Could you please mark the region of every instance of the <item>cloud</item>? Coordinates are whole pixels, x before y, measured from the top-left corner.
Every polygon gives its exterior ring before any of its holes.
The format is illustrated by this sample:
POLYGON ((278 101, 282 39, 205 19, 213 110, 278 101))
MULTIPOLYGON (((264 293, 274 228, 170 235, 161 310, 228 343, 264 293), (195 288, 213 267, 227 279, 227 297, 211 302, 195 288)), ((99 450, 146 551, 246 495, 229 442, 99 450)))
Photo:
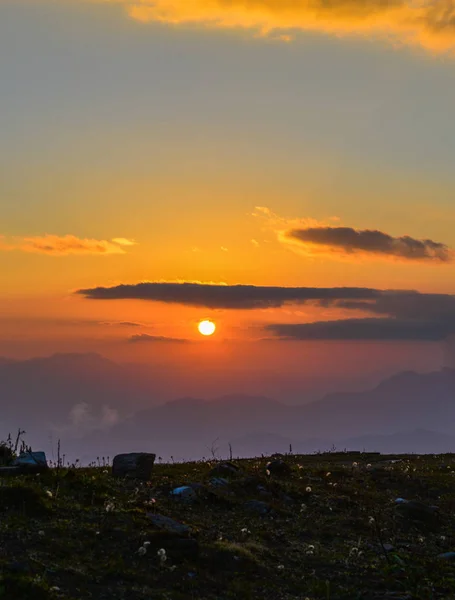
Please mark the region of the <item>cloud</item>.
POLYGON ((447 294, 420 294, 416 292, 395 291, 393 292, 385 292, 372 302, 359 300, 341 300, 337 303, 337 307, 349 310, 359 310, 368 312, 377 315, 386 315, 401 319, 429 320, 437 322, 448 322, 455 321, 455 296, 447 294))
POLYGON ((351 255, 363 254, 386 258, 390 257, 401 260, 446 263, 453 259, 453 252, 444 244, 427 239, 423 240, 415 239, 409 236, 395 237, 377 230, 358 230, 348 227, 309 227, 301 229, 291 229, 285 233, 285 238, 297 243, 310 253, 319 249, 330 252, 351 255))
POLYGON ((387 318, 375 318, 371 319, 350 319, 299 324, 272 324, 265 328, 281 340, 293 341, 298 340, 318 340, 393 341, 442 341, 455 332, 455 320, 450 324, 439 321, 429 322, 414 320, 387 318))
POLYGON ((164 343, 183 344, 190 343, 190 340, 185 339, 175 338, 160 336, 156 336, 145 334, 138 334, 130 337, 128 340, 131 343, 164 343))
POLYGON ((101 322, 99 323, 100 325, 116 327, 116 326, 132 328, 130 327, 142 327, 145 325, 144 324, 136 322, 123 321, 121 322, 112 321, 112 322, 107 321, 105 322, 101 322))
POLYGON ((248 285, 228 285, 192 283, 144 282, 139 284, 121 285, 110 287, 101 287, 77 290, 76 294, 95 300, 110 300, 133 299, 177 304, 214 309, 243 309, 248 310, 255 309, 278 308, 290 303, 303 303, 311 301, 317 301, 333 303, 339 300, 371 300, 379 297, 383 292, 377 290, 365 288, 352 288, 264 287, 248 285))
POLYGON ((286 41, 291 41, 297 32, 317 32, 340 37, 351 37, 381 39, 395 45, 415 45, 433 52, 453 52, 455 48, 455 0, 230 0, 91 0, 97 2, 123 5, 130 17, 141 22, 154 22, 175 25, 197 25, 209 28, 250 30, 256 35, 269 36, 286 41))
POLYGON ((135 241, 122 238, 116 238, 112 240, 100 240, 83 238, 79 238, 73 235, 60 236, 47 234, 43 236, 35 236, 31 237, 15 238, 10 242, 5 241, 4 237, 0 237, 0 250, 7 251, 19 251, 44 254, 56 256, 71 255, 102 255, 125 254, 125 248, 135 245, 135 241))
MULTIPOLYGON (((159 282, 131 285, 121 285, 109 288, 94 288, 75 292, 89 299, 105 300, 136 299, 216 309, 245 310, 280 308, 288 304, 301 304, 308 303, 317 307, 366 313, 366 318, 351 318, 335 321, 323 321, 312 323, 275 323, 264 328, 279 339, 292 340, 409 340, 432 341, 443 340, 455 333, 455 295, 443 294, 428 294, 404 290, 382 290, 366 288, 307 288, 266 287, 242 285, 234 286, 214 284, 188 283, 166 283, 159 282)), ((129 341, 171 341, 183 342, 187 340, 177 340, 141 334, 133 337, 129 341)))

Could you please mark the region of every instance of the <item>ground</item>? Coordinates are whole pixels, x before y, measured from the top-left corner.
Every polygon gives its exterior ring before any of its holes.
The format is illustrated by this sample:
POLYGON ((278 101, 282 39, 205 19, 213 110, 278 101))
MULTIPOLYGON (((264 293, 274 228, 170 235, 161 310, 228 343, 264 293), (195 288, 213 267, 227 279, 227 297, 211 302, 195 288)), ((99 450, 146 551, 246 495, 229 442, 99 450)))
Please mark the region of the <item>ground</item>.
POLYGON ((0 478, 0 600, 42 599, 101 600, 306 600, 422 600, 455 598, 455 561, 439 556, 455 549, 455 455, 433 456, 385 456, 364 454, 332 453, 307 456, 286 455, 280 458, 292 468, 279 476, 267 471, 268 458, 232 461, 240 470, 212 483, 210 473, 218 461, 156 465, 150 482, 113 479, 110 466, 54 468, 40 475, 0 478), (190 528, 185 532, 175 533, 158 529, 153 523, 153 515, 164 515, 190 528), (177 485, 198 484, 195 495, 185 499, 173 498, 170 493, 177 485), (399 498, 425 503, 408 512, 394 502, 399 498))

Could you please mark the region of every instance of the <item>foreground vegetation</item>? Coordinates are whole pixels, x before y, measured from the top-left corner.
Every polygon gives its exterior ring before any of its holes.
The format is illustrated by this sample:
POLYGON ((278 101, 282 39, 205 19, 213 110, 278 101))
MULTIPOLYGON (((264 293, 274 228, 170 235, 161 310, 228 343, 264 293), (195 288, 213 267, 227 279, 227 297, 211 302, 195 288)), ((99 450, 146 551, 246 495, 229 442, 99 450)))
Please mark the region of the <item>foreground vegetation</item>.
POLYGON ((455 595, 455 562, 449 552, 455 549, 455 456, 390 457, 364 454, 333 453, 317 455, 281 457, 292 469, 279 475, 267 471, 268 459, 234 460, 239 469, 215 469, 217 461, 168 465, 156 464, 151 482, 112 479, 110 467, 76 468, 54 468, 45 473, 0 479, 0 599, 193 600, 263 599, 270 600, 393 600, 453 599, 455 595), (398 497, 437 506, 439 510, 419 506, 408 512, 395 502, 398 497), (158 529, 154 515, 166 516, 185 526, 174 532, 172 521, 158 529), (191 484, 193 488, 174 498, 171 493, 174 488, 191 484))

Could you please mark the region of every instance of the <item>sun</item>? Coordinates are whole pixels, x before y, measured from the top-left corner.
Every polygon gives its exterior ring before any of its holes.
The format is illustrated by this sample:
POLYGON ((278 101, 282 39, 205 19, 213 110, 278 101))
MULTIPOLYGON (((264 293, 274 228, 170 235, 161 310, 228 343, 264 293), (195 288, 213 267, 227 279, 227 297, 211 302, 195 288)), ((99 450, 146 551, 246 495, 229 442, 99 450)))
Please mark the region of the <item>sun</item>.
POLYGON ((199 323, 198 328, 199 331, 201 335, 206 336, 211 336, 215 333, 216 329, 216 327, 215 323, 209 320, 204 320, 199 323))

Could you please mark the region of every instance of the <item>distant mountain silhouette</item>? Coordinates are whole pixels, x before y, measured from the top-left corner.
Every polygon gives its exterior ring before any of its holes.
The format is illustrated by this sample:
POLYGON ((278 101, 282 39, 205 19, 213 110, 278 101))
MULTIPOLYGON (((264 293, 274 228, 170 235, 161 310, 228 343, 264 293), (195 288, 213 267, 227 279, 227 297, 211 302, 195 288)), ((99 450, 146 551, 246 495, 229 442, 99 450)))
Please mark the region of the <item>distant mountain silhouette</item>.
POLYGON ((160 393, 153 381, 158 368, 151 366, 147 372, 132 365, 119 365, 96 354, 59 354, 50 357, 21 361, 0 360, 0 404, 1 426, 0 437, 20 427, 33 434, 33 440, 47 438, 50 431, 66 440, 68 451, 86 455, 112 454, 120 450, 149 449, 164 457, 199 458, 210 453, 216 445, 225 454, 230 441, 235 452, 245 455, 288 451, 291 443, 295 452, 310 452, 329 449, 332 445, 362 450, 417 452, 437 452, 455 448, 452 435, 455 431, 455 370, 449 369, 428 373, 402 372, 381 382, 377 387, 363 392, 329 394, 322 399, 305 405, 290 406, 264 396, 230 395, 208 400, 187 397, 160 404, 160 393))
POLYGON ((53 428, 68 425, 75 421, 82 425, 81 419, 90 415, 95 426, 97 419, 101 422, 107 409, 115 410, 121 417, 139 405, 152 402, 152 387, 144 389, 127 369, 97 354, 57 354, 46 358, 38 358, 22 361, 11 361, 7 359, 0 359, 0 401, 1 429, 0 436, 21 428, 36 434, 40 432, 45 434, 53 428))
POLYGON ((393 453, 440 454, 455 452, 455 436, 423 429, 397 433, 389 435, 363 436, 341 441, 339 447, 344 449, 365 451, 370 452, 393 453))

